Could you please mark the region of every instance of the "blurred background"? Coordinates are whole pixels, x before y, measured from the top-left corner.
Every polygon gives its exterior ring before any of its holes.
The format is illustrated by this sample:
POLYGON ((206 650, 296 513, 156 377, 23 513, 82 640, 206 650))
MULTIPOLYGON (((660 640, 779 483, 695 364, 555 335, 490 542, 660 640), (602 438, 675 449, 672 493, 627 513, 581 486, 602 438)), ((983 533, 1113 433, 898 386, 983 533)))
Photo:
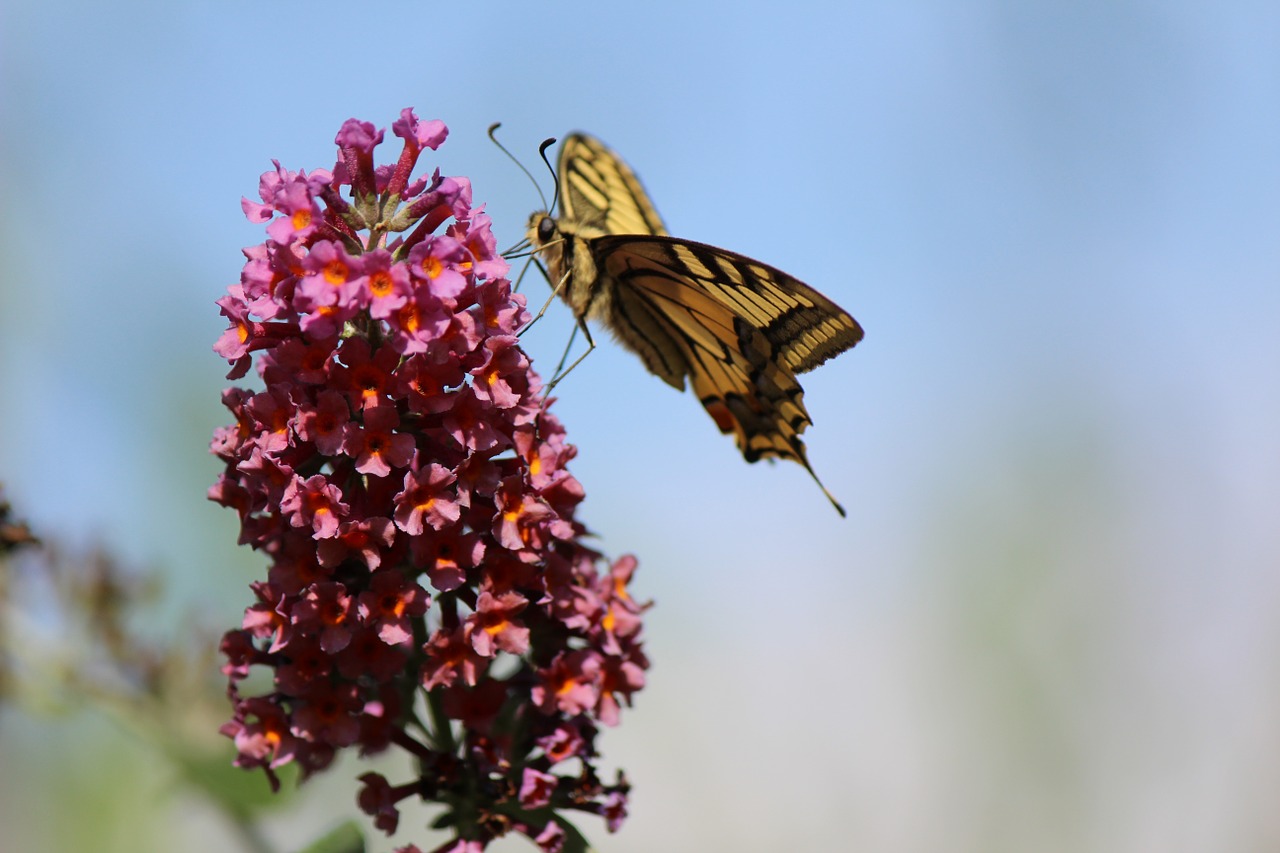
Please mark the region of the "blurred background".
MULTIPOLYGON (((210 349, 224 326, 213 303, 239 275, 242 248, 262 238, 239 210, 274 157, 290 169, 333 166, 335 130, 350 116, 387 128, 405 105, 451 126, 449 142, 425 166, 471 177, 504 246, 516 241, 538 200, 532 185, 484 137, 491 121, 546 187, 536 143, 580 128, 601 136, 635 166, 673 232, 774 263, 834 298, 866 327, 865 342, 805 378, 810 461, 850 513, 842 522, 799 465, 747 465, 689 394, 678 395, 620 349, 602 347, 556 390, 588 497, 580 513, 608 552, 641 558, 634 590, 657 601, 647 620, 650 684, 601 746, 635 783, 630 820, 615 837, 589 818, 579 826, 605 851, 841 849, 891 853, 1280 850, 1280 232, 1280 5, 1263 2, 877 2, 796 4, 504 4, 168 3, 15 0, 0 10, 0 241, 0 478, 13 505, 45 537, 109 550, 165 578, 165 617, 148 626, 159 637, 236 625, 263 562, 237 545, 235 515, 204 500, 219 467, 207 451, 227 367, 210 349)), ((46 717, 0 708, 0 850, 237 850, 237 839, 143 744, 92 712, 46 717)), ((355 761, 311 782, 264 827, 280 850, 296 849, 355 810, 355 761)), ((573 324, 558 305, 526 340, 537 366, 549 373, 573 324)), ((440 843, 411 808, 393 842, 376 836, 370 850, 440 843)), ((546 285, 529 278, 530 303, 541 305, 546 285)))

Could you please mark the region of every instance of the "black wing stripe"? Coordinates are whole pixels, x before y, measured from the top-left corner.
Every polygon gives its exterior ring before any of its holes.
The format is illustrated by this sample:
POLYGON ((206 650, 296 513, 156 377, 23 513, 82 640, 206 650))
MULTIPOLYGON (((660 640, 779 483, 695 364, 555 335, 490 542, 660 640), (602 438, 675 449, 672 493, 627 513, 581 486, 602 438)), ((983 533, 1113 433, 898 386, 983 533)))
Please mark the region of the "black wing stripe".
POLYGON ((860 327, 844 314, 834 316, 819 309, 795 307, 788 310, 761 327, 761 331, 778 349, 788 366, 797 372, 805 372, 856 344, 862 337, 860 327))
POLYGON ((633 288, 624 292, 619 290, 612 301, 612 316, 619 339, 639 355, 649 370, 680 390, 684 388, 684 377, 688 371, 688 365, 682 360, 678 362, 673 357, 679 357, 682 349, 672 334, 672 326, 655 306, 633 288))
POLYGON ((727 287, 717 282, 709 282, 708 286, 722 301, 732 306, 737 314, 758 325, 766 322, 778 312, 750 286, 736 287, 727 287))
POLYGON ((803 374, 856 344, 862 337, 862 330, 855 320, 828 299, 801 282, 771 267, 701 244, 660 237, 652 240, 600 237, 602 252, 625 251, 630 266, 637 264, 646 269, 665 268, 671 280, 686 279, 686 286, 708 294, 738 316, 758 327, 773 346, 777 358, 791 371, 803 374), (721 270, 730 267, 737 271, 744 283, 737 285, 720 277, 721 270))
POLYGON ((564 179, 571 196, 579 200, 573 204, 576 216, 581 220, 589 220, 597 217, 585 217, 583 211, 577 210, 580 205, 586 210, 597 211, 606 211, 609 207, 610 203, 606 193, 606 187, 598 180, 599 174, 588 174, 585 168, 585 164, 575 163, 565 175, 564 179))
POLYGON ((735 334, 732 326, 726 324, 724 320, 702 310, 695 305, 684 303, 665 293, 653 292, 652 297, 656 310, 673 322, 682 332, 687 339, 698 343, 709 350, 716 351, 724 358, 729 358, 732 354, 732 344, 735 334))

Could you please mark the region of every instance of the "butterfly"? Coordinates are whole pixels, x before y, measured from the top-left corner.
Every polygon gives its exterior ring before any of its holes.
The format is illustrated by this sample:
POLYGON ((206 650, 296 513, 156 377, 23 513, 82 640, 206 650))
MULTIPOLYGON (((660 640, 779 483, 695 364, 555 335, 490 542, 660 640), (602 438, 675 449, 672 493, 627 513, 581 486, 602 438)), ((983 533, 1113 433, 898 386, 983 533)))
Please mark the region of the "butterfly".
POLYGON ((768 456, 794 460, 808 471, 842 517, 846 511, 823 485, 810 465, 800 435, 811 422, 796 377, 860 342, 864 330, 848 313, 807 285, 780 270, 737 253, 671 236, 632 169, 613 150, 586 134, 574 133, 563 141, 558 161, 560 216, 542 210, 529 217, 528 236, 535 254, 540 256, 555 292, 571 307, 591 349, 595 347, 585 321, 599 321, 655 375, 680 391, 689 384, 720 430, 734 435, 739 449, 749 463, 768 456))

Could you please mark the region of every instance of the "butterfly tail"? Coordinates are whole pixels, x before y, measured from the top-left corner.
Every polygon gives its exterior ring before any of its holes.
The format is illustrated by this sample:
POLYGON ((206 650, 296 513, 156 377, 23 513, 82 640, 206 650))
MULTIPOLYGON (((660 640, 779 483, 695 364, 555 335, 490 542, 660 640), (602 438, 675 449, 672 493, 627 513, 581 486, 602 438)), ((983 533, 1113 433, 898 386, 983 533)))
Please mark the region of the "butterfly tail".
POLYGON ((692 376, 694 391, 722 433, 734 435, 737 445, 748 463, 769 457, 793 460, 805 468, 840 515, 847 518, 846 510, 823 484, 810 464, 800 435, 812 421, 803 404, 803 390, 793 375, 775 362, 767 345, 755 331, 740 325, 742 361, 731 360, 728 364, 725 379, 735 372, 744 393, 722 390, 734 384, 717 383, 715 373, 696 373, 692 376))
POLYGON ((829 490, 827 489, 808 462, 807 458, 803 452, 803 448, 801 445, 801 451, 796 458, 803 466, 813 478, 815 482, 842 518, 847 518, 847 513, 845 509, 829 490))

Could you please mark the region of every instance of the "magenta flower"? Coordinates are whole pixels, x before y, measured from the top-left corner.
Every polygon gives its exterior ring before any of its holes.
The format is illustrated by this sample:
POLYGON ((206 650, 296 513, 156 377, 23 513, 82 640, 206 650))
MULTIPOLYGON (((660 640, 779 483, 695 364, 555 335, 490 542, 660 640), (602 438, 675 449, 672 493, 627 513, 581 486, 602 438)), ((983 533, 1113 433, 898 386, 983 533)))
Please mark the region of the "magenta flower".
POLYGON ((518 619, 518 614, 526 608, 529 602, 521 595, 510 591, 497 597, 487 591, 480 593, 475 612, 467 619, 467 633, 476 652, 483 657, 493 657, 499 650, 518 655, 523 654, 529 647, 529 628, 518 619))
POLYGON ((575 455, 515 335, 529 319, 522 296, 513 294, 489 219, 473 205, 470 180, 438 174, 413 177, 419 158, 443 144, 448 131, 440 121, 421 121, 406 108, 391 129, 403 146, 395 164, 378 166, 374 157, 386 134, 372 124, 350 120, 337 133, 338 159, 331 171, 292 172, 277 164, 259 179, 259 200, 241 203, 248 219, 266 226, 265 242, 247 249, 240 279, 217 304, 229 327, 214 346, 236 380, 256 365, 263 390, 227 389, 222 398, 234 422, 216 431, 210 449, 226 465, 208 496, 239 514, 242 540, 267 556, 266 580, 256 581, 240 627, 227 632, 221 644, 233 712, 221 731, 234 740, 242 768, 262 768, 276 785, 275 768, 294 762, 305 777, 327 768, 344 748, 367 755, 398 747, 412 758, 416 772, 395 784, 375 772, 362 775, 357 804, 388 834, 398 829, 401 801, 414 797, 442 804, 451 838, 423 849, 476 853, 507 832, 521 832, 550 853, 582 840, 563 817, 571 809, 600 816, 612 832, 626 815, 627 779, 603 785, 595 769, 599 725, 613 725, 644 682, 640 605, 627 593, 635 559, 607 563, 583 541, 586 530, 575 514, 585 492, 566 467, 575 455), (266 693, 246 696, 247 678, 265 669, 272 677, 266 693))
POLYGON ((560 853, 564 846, 567 834, 562 826, 554 821, 549 821, 538 835, 533 839, 543 853, 560 853))
POLYGON ((405 469, 414 455, 415 441, 411 434, 397 431, 400 418, 394 406, 378 406, 365 411, 363 423, 350 423, 346 425, 344 447, 346 454, 356 459, 355 470, 361 473, 381 477, 388 476, 393 468, 405 469))
POLYGON ((387 570, 372 573, 368 590, 361 593, 359 600, 359 616, 364 623, 377 629, 378 635, 386 644, 393 646, 405 645, 412 640, 412 622, 426 612, 429 602, 426 592, 402 572, 387 570))
POLYGON ((479 674, 489 663, 477 652, 462 630, 462 628, 451 634, 438 630, 424 649, 427 659, 421 671, 424 686, 429 690, 438 686, 451 686, 460 678, 467 686, 475 686, 479 674))
POLYGON ((429 238, 416 246, 409 254, 407 266, 418 283, 425 286, 427 292, 438 300, 452 300, 459 296, 467 286, 466 276, 459 268, 471 260, 464 247, 455 239, 445 236, 429 238))
POLYGON ((361 285, 365 282, 362 259, 350 256, 339 241, 323 240, 313 244, 300 264, 307 273, 299 279, 293 299, 294 307, 304 312, 318 314, 325 313, 323 309, 339 306, 336 310, 344 312, 362 307, 360 296, 367 296, 367 290, 362 292, 361 285))
POLYGON ((335 654, 347 647, 351 639, 351 627, 354 622, 354 602, 345 585, 337 582, 322 582, 309 586, 304 596, 292 609, 291 621, 294 628, 310 636, 318 636, 321 649, 328 654, 335 654))
POLYGON ((315 443, 317 451, 326 456, 337 456, 344 443, 351 412, 342 394, 329 390, 316 395, 314 403, 304 403, 297 408, 294 428, 298 438, 315 443))
POLYGON ((285 489, 280 504, 280 509, 294 527, 312 527, 316 538, 327 538, 337 534, 341 518, 349 508, 341 502, 342 492, 323 475, 316 475, 304 481, 296 475, 285 489))
POLYGON ((395 527, 389 518, 372 517, 357 521, 344 523, 341 527, 337 537, 320 541, 316 546, 316 554, 319 564, 328 567, 339 567, 345 559, 358 557, 370 571, 380 568, 383 553, 393 545, 395 540, 395 527))
POLYGON ((532 700, 548 713, 556 709, 571 718, 591 710, 596 705, 600 695, 602 666, 600 655, 594 651, 576 650, 559 654, 549 667, 539 672, 540 680, 532 692, 532 700))
POLYGON ((519 794, 519 799, 522 806, 529 809, 541 808, 549 804, 560 777, 528 767, 524 772, 523 780, 519 794))
POLYGON ((445 466, 433 462, 417 470, 405 474, 403 491, 396 498, 395 520, 398 527, 411 536, 422 535, 428 526, 437 531, 450 526, 459 520, 461 508, 456 497, 456 473, 445 466))
POLYGON ((390 252, 383 249, 376 249, 365 256, 365 280, 367 285, 370 314, 375 319, 388 320, 399 312, 413 294, 413 284, 407 268, 404 264, 396 262, 390 252))
POLYGON ((376 826, 388 834, 394 833, 398 825, 399 813, 396 804, 412 792, 405 792, 392 787, 388 781, 380 774, 371 772, 361 775, 360 780, 364 785, 358 796, 358 802, 361 810, 374 817, 376 826))

